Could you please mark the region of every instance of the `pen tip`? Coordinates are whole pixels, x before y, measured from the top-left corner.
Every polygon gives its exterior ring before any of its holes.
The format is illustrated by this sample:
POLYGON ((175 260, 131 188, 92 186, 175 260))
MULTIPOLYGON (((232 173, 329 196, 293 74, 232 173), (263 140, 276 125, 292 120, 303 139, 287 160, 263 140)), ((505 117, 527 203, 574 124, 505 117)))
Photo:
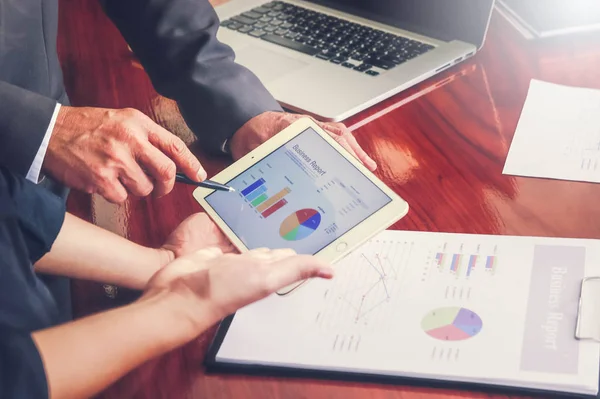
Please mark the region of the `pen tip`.
POLYGON ((229 191, 231 192, 235 192, 236 191, 235 188, 231 187, 229 187, 229 191))

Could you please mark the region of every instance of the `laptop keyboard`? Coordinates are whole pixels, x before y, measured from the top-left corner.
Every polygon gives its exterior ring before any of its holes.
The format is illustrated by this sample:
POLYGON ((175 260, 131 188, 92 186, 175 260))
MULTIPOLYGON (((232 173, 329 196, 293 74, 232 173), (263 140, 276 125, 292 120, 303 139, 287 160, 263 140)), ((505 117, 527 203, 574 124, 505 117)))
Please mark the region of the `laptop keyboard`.
POLYGON ((376 76, 385 70, 389 70, 434 48, 430 45, 304 8, 280 1, 274 1, 243 13, 221 23, 223 27, 321 59, 361 73, 376 76))

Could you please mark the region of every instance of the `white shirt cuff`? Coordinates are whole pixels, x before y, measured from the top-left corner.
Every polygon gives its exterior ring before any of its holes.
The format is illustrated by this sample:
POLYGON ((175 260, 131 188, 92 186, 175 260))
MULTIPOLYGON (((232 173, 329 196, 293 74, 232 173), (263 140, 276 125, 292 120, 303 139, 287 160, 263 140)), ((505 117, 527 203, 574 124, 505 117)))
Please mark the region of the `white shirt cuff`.
POLYGON ((30 168, 26 176, 27 179, 34 183, 38 183, 42 166, 48 146, 49 140, 55 125, 58 114, 60 107, 60 103, 57 103, 54 110, 53 114, 43 140, 41 144, 30 168))

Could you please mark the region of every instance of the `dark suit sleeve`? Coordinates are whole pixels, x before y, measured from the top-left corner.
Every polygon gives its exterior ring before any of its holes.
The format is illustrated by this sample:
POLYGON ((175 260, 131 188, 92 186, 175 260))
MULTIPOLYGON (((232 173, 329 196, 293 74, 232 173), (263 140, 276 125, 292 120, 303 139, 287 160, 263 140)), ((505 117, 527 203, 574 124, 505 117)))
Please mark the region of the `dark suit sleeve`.
POLYGON ((46 189, 14 174, 6 168, 0 166, 0 204, 5 210, 0 213, 0 217, 4 218, 3 213, 9 211, 18 220, 19 230, 19 236, 24 238, 29 262, 34 264, 50 250, 63 225, 66 212, 66 207, 63 200, 46 189))
POLYGON ((50 123, 56 105, 56 101, 0 80, 0 163, 21 176, 26 176, 37 153, 50 123))
POLYGON ((216 39, 219 21, 215 11, 207 0, 102 0, 105 9, 143 65, 159 93, 176 101, 187 124, 209 151, 219 151, 224 141, 231 136, 248 120, 266 111, 281 111, 281 107, 253 73, 235 62, 233 50, 216 39))
POLYGON ((31 331, 50 327, 55 303, 45 287, 36 278, 32 265, 50 250, 59 232, 64 220, 65 208, 64 202, 43 188, 11 173, 4 167, 0 166, 0 307, 0 390, 0 398, 48 398, 48 388, 43 361, 35 344, 31 337, 31 331))

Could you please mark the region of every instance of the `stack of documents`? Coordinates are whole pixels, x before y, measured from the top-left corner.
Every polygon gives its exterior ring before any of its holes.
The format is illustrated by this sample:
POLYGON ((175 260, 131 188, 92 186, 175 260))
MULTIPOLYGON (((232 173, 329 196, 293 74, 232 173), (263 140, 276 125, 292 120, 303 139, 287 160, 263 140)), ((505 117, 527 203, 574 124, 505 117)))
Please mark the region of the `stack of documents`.
MULTIPOLYGON (((418 232, 385 231, 335 265, 337 275, 331 280, 312 280, 288 296, 274 295, 242 309, 223 324, 211 349, 208 364, 219 369, 276 371, 311 370, 320 375, 330 372, 347 376, 378 376, 412 378, 428 381, 447 381, 587 395, 597 395, 600 358, 600 345, 596 340, 576 339, 581 283, 586 276, 600 276, 600 240, 472 235, 418 232)), ((594 295, 588 306, 598 308, 598 295, 594 295)), ((585 324, 598 326, 600 319, 585 324)))

